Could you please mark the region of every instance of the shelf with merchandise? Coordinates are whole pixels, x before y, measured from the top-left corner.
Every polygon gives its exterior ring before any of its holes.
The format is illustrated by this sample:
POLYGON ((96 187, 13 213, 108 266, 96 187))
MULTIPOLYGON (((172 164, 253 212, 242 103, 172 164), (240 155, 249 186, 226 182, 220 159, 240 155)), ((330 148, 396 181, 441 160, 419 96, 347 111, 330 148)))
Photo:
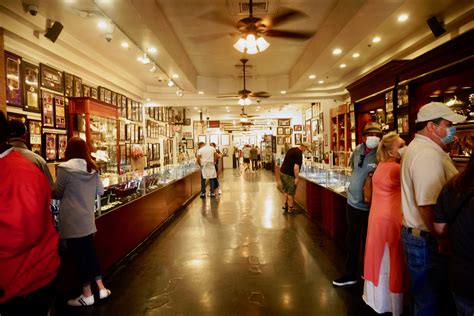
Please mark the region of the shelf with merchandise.
POLYGON ((336 193, 345 197, 347 196, 347 188, 349 184, 350 174, 350 168, 344 167, 336 167, 330 168, 327 164, 315 163, 311 163, 309 164, 303 165, 302 170, 300 173, 300 176, 311 182, 321 186, 330 190, 336 193))

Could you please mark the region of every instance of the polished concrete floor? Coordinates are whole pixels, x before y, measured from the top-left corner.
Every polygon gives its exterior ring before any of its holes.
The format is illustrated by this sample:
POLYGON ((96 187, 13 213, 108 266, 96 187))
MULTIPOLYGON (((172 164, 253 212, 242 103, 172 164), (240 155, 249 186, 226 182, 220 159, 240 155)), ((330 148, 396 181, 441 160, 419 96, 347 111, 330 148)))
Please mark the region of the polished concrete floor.
POLYGON ((371 315, 375 314, 362 302, 360 286, 344 289, 333 288, 331 280, 338 277, 344 254, 303 214, 291 215, 284 214, 281 209, 282 197, 276 186, 272 173, 264 170, 241 175, 234 170, 226 170, 220 179, 223 194, 215 199, 194 199, 172 224, 165 229, 147 246, 142 248, 135 257, 106 280, 106 285, 112 290, 112 295, 108 300, 89 307, 67 307, 60 303, 57 314, 62 315, 371 315))

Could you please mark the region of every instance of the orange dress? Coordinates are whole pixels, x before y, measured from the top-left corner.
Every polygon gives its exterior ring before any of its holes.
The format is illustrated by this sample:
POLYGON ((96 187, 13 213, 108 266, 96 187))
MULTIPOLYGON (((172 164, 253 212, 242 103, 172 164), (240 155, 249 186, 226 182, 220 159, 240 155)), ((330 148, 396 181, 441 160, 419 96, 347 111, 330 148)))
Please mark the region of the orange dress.
POLYGON ((386 246, 388 246, 389 264, 389 269, 382 269, 389 272, 389 290, 393 293, 403 293, 406 287, 406 269, 404 259, 404 253, 401 238, 402 217, 401 204, 400 171, 400 167, 399 163, 392 161, 388 161, 379 163, 373 176, 372 183, 373 185, 371 206, 369 216, 365 251, 364 266, 364 279, 372 282, 374 286, 378 287, 382 260, 386 246))

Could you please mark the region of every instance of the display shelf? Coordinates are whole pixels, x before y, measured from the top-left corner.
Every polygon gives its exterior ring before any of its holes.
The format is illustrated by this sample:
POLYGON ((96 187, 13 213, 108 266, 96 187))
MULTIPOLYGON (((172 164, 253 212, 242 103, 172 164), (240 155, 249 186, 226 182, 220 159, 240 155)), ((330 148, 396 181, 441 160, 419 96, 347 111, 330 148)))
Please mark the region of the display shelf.
POLYGON ((453 160, 457 165, 461 165, 467 163, 469 160, 470 155, 472 155, 474 150, 474 121, 468 121, 468 122, 457 124, 455 124, 456 128, 456 132, 455 139, 450 147, 450 155, 453 160))
POLYGON ((348 108, 347 104, 342 104, 337 107, 330 110, 331 122, 331 139, 330 148, 333 154, 332 156, 334 160, 332 163, 336 166, 346 167, 348 165, 351 149, 351 127, 350 116, 348 112, 348 108))

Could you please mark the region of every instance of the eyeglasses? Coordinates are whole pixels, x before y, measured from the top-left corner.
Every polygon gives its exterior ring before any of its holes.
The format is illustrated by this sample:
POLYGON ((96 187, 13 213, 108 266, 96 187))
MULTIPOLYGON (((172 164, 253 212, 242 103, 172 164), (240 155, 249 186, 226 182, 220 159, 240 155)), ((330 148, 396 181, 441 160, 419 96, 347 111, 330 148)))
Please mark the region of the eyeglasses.
POLYGON ((363 165, 363 162, 365 158, 366 155, 365 154, 361 154, 359 159, 358 166, 360 169, 363 165))

